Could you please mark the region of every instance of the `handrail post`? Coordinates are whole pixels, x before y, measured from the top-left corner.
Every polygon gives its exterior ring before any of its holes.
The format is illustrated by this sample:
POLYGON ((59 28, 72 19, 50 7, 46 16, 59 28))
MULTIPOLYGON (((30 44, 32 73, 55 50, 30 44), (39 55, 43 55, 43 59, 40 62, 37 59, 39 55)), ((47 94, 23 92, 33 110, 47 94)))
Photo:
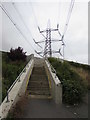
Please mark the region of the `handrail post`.
POLYGON ((5 102, 9 102, 8 90, 7 92, 7 101, 5 102))
POLYGON ((51 70, 52 68, 55 73, 55 79, 56 77, 56 71, 52 65, 50 63, 48 59, 46 59, 49 64, 49 67, 51 67, 51 70))
POLYGON ((20 82, 20 77, 19 75, 18 82, 20 82))

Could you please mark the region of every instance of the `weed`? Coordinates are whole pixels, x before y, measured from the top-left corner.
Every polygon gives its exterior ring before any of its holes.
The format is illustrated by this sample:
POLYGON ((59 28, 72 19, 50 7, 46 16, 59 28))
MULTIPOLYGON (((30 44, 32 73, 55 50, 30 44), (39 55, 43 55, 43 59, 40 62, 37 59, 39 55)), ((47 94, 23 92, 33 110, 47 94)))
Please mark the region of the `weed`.
POLYGON ((83 82, 83 80, 75 71, 71 69, 71 64, 68 63, 70 62, 65 61, 62 63, 59 59, 55 58, 48 58, 50 62, 56 70, 57 74, 57 75, 61 81, 63 90, 63 101, 64 103, 73 104, 81 102, 83 97, 86 92, 87 91, 86 86, 83 82))

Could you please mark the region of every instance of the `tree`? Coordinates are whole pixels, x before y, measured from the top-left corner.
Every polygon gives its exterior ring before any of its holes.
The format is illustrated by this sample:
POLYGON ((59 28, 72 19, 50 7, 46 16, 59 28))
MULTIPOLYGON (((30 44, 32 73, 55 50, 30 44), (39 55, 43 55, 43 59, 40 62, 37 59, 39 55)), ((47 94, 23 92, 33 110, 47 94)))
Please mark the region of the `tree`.
POLYGON ((11 48, 10 51, 10 53, 8 53, 8 57, 13 61, 18 61, 16 60, 20 61, 18 60, 26 61, 26 52, 23 52, 23 48, 19 47, 15 49, 11 48))

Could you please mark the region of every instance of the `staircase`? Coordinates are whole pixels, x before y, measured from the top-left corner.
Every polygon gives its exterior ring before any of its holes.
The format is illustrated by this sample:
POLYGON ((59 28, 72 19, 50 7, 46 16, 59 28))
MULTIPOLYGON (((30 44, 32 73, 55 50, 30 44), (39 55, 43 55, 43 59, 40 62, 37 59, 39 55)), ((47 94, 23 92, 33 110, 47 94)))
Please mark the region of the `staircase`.
POLYGON ((27 89, 28 93, 31 97, 38 98, 51 98, 50 90, 47 76, 46 75, 45 69, 44 66, 44 60, 39 58, 35 58, 35 62, 31 77, 29 81, 27 89))

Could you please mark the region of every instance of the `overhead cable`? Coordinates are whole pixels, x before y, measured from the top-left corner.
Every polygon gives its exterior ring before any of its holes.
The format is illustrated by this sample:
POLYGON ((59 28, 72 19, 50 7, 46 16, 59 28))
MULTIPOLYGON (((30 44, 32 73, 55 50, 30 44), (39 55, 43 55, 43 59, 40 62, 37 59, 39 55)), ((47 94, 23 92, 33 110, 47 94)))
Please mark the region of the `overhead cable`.
POLYGON ((64 29, 63 35, 65 35, 66 32, 68 27, 69 21, 71 16, 72 10, 74 6, 75 0, 71 0, 71 1, 68 13, 65 26, 64 29))
POLYGON ((18 26, 13 20, 5 8, 3 4, 0 3, 2 5, 0 6, 3 11, 7 16, 12 23, 22 36, 23 36, 24 40, 26 40, 29 45, 31 46, 34 51, 35 51, 33 46, 31 44, 23 33, 18 26))

